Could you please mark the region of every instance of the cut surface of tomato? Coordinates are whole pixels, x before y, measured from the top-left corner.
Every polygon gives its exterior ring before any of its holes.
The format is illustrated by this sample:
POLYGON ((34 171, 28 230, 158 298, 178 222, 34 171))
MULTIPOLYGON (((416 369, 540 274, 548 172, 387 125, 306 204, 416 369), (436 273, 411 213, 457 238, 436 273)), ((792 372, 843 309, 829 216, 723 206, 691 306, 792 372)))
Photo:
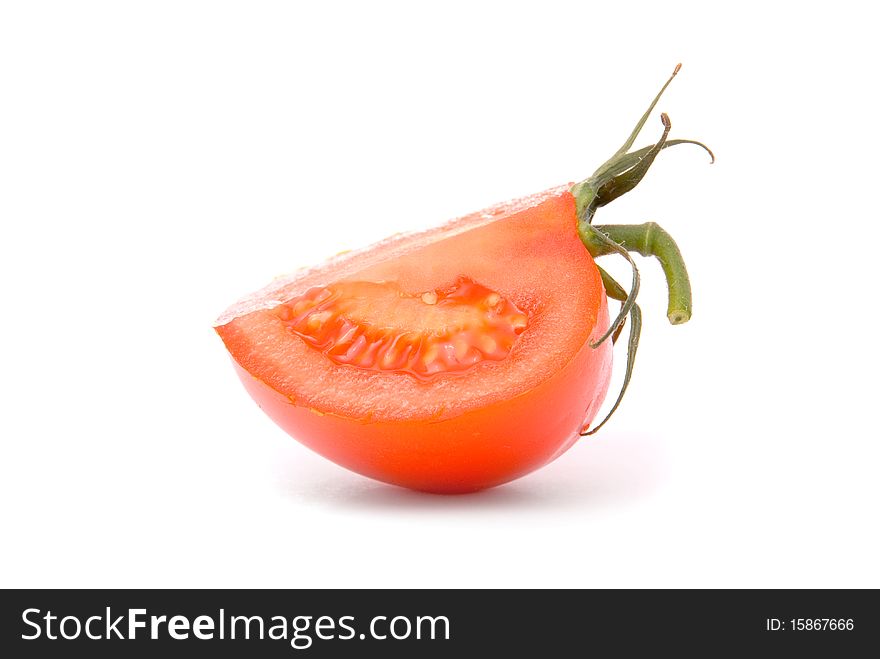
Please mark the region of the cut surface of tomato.
POLYGON ((554 459, 574 442, 580 429, 594 418, 607 390, 611 366, 611 345, 589 346, 609 327, 607 304, 599 271, 577 235, 575 201, 566 186, 469 215, 427 232, 397 237, 283 278, 234 305, 217 321, 216 329, 232 356, 246 388, 273 420, 304 444, 341 465, 372 478, 417 489, 441 492, 473 491, 512 480, 554 459))

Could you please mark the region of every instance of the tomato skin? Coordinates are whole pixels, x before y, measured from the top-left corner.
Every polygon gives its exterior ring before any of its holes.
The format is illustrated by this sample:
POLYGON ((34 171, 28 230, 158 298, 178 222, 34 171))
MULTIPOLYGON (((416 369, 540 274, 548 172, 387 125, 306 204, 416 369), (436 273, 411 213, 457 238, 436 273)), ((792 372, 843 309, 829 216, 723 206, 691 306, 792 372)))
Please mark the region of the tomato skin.
MULTIPOLYGON (((249 363, 251 346, 233 318, 216 327, 228 348, 244 386, 261 408, 284 430, 311 449, 350 470, 381 481, 413 489, 439 493, 465 493, 496 486, 522 476, 550 462, 574 444, 582 427, 592 422, 606 394, 611 374, 611 341, 607 341, 594 350, 589 344, 603 334, 609 323, 607 302, 599 273, 589 254, 577 240, 573 199, 568 192, 548 192, 545 208, 553 208, 560 243, 577 259, 579 295, 589 300, 589 320, 593 326, 580 333, 585 339, 565 363, 559 363, 550 376, 512 398, 501 398, 454 415, 434 418, 357 418, 324 410, 318 411, 274 387, 249 363)), ((583 318, 572 318, 572 324, 585 322, 583 318)))

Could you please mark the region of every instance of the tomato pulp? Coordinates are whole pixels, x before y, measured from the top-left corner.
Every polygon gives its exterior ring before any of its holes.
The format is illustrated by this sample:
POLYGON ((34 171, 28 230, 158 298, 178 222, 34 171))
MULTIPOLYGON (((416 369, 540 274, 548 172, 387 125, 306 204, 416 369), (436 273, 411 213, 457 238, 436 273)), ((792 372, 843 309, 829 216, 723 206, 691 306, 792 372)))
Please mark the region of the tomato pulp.
POLYGON ((427 232, 397 237, 277 281, 232 306, 215 325, 249 394, 277 424, 306 446, 342 466, 380 481, 431 492, 468 492, 499 485, 537 469, 565 452, 594 418, 606 394, 611 371, 611 341, 590 347, 609 327, 607 300, 598 269, 578 236, 575 200, 567 185, 466 216, 427 232))

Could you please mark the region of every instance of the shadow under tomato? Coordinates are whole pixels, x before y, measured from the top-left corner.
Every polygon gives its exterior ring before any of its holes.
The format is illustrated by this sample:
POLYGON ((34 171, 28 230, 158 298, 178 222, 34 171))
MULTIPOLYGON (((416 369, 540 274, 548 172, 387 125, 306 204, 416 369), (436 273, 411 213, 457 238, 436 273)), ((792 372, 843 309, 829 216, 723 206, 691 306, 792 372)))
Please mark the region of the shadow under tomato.
POLYGON ((553 463, 523 478, 495 488, 469 494, 441 495, 418 492, 382 483, 356 475, 331 465, 303 459, 303 454, 297 449, 285 450, 282 459, 281 487, 291 498, 336 508, 369 510, 476 511, 515 509, 537 509, 586 508, 618 505, 637 501, 650 495, 661 484, 665 471, 665 452, 662 445, 662 438, 639 435, 616 435, 609 433, 598 439, 584 439, 553 463))

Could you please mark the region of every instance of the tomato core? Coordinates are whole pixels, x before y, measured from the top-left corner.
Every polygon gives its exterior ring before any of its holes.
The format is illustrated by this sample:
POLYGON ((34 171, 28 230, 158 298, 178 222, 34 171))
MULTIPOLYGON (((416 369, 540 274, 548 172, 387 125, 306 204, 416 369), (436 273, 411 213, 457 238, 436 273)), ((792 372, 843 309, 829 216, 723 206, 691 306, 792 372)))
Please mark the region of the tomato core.
POLYGON ((335 363, 346 364, 363 369, 407 373, 423 380, 439 374, 461 373, 486 360, 500 361, 508 356, 517 338, 528 326, 528 315, 499 293, 464 276, 460 276, 450 285, 416 293, 404 291, 397 282, 343 281, 324 287, 313 287, 304 294, 276 307, 275 312, 289 330, 335 363))

